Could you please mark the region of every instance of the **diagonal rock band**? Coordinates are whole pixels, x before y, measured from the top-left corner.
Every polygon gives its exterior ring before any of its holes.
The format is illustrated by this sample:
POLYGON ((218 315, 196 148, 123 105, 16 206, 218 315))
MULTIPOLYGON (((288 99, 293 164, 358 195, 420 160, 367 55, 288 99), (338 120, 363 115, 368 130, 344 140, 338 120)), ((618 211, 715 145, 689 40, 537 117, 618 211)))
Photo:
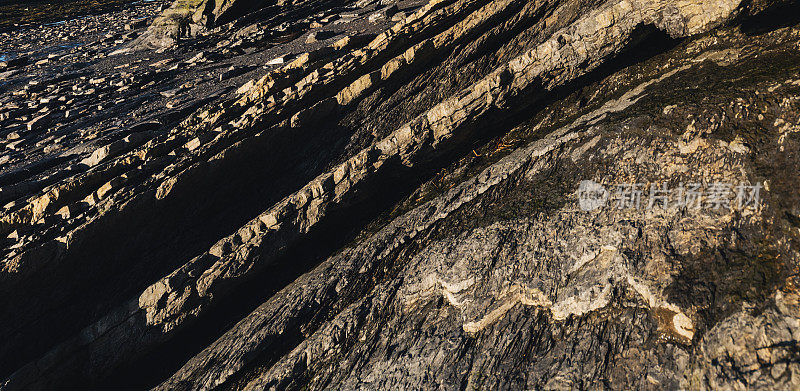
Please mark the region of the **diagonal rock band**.
MULTIPOLYGON (((107 46, 87 83, 99 86, 117 77, 119 58, 151 62, 150 68, 175 67, 140 85, 143 95, 161 78, 186 69, 188 79, 153 94, 170 101, 157 109, 170 120, 146 121, 91 142, 78 139, 69 152, 31 166, 10 153, 0 174, 0 197, 9 202, 0 216, 4 258, 0 276, 0 333, 0 390, 93 389, 797 389, 800 385, 800 292, 797 287, 800 240, 800 10, 796 1, 686 0, 467 0, 322 2, 176 0, 159 13, 129 43, 107 46), (227 91, 186 106, 174 102, 190 90, 206 91, 224 83, 227 91), (706 197, 687 201, 689 189, 706 197)), ((0 125, 9 150, 40 156, 30 140, 58 118, 45 109, 23 125, 0 110, 0 125)), ((49 83, 21 85, 19 68, 42 66, 18 61, 0 68, 9 79, 8 101, 50 92, 49 83)), ((50 82, 79 85, 77 77, 50 82)))

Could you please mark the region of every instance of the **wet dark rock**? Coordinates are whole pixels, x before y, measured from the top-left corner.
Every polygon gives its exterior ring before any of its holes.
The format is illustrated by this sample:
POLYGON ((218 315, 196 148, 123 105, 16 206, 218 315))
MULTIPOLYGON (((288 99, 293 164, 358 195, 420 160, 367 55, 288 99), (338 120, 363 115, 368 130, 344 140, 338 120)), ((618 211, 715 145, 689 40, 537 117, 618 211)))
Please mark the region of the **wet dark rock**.
POLYGON ((317 31, 309 34, 306 38, 305 42, 310 44, 315 43, 319 41, 323 41, 333 37, 336 35, 334 32, 328 31, 317 31))
POLYGON ((146 27, 148 23, 148 19, 146 18, 142 18, 125 24, 125 30, 137 30, 146 27))
POLYGON ((0 70, 3 70, 7 68, 13 68, 23 66, 27 64, 28 62, 28 58, 26 57, 19 57, 6 61, 0 61, 0 70))
POLYGON ((44 114, 36 117, 27 122, 26 126, 28 130, 37 130, 42 128, 46 125, 48 124, 48 114, 44 114))

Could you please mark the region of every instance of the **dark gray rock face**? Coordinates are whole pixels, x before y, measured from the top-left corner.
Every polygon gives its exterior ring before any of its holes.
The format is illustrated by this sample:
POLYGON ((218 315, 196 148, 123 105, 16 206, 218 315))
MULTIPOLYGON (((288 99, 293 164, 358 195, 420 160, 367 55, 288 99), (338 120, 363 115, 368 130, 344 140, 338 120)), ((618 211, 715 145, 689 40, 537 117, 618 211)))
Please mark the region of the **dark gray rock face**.
MULTIPOLYGON (((186 57, 159 60, 188 70, 228 60, 206 83, 236 83, 236 89, 184 114, 179 123, 143 121, 71 157, 71 170, 52 162, 56 176, 33 187, 23 171, 1 178, 16 189, 0 220, 4 241, 0 292, 9 299, 0 305, 0 332, 14 337, 1 345, 2 389, 98 388, 217 389, 794 389, 800 388, 800 280, 800 7, 791 1, 533 0, 438 0, 422 3, 357 2, 335 9, 323 2, 245 7, 223 19, 236 2, 198 3, 217 22, 202 34, 157 35, 188 40, 165 42, 186 57), (373 17, 391 7, 402 18, 373 17)), ((191 86, 181 83, 158 92, 167 99, 180 99, 191 86)), ((15 127, 5 141, 12 146, 29 136, 15 127)), ((144 36, 154 37, 164 19, 157 19, 144 36)), ((187 3, 176 2, 160 18, 166 18, 187 3)))

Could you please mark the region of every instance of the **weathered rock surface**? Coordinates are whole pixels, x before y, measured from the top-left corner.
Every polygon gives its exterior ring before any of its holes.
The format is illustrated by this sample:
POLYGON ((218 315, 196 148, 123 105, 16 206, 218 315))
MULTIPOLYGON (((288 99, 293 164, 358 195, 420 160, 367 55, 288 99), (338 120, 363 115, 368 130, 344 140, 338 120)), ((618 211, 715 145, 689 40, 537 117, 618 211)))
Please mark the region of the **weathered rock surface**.
MULTIPOLYGON (((214 389, 797 389, 800 385, 800 280, 800 7, 792 1, 688 0, 434 0, 427 2, 358 2, 336 5, 315 1, 274 4, 206 1, 172 3, 135 42, 126 40, 106 49, 131 58, 161 54, 149 67, 185 73, 180 81, 157 84, 161 74, 128 73, 139 89, 171 100, 157 112, 169 119, 125 123, 92 144, 70 145, 70 153, 4 172, 0 194, 7 203, 0 217, 4 259, 0 269, 0 334, 1 389, 98 388, 214 389), (596 211, 582 208, 578 185, 587 179, 606 187, 613 198, 596 211), (617 184, 639 184, 641 209, 613 202, 617 184), (709 188, 695 204, 663 198, 663 185, 675 189, 709 188), (176 110, 189 90, 225 84, 227 91, 176 110), (761 191, 743 204, 744 189, 761 191), (212 67, 220 72, 205 80, 199 76, 212 67)), ((19 150, 13 160, 37 150, 25 144, 58 117, 15 98, 35 94, 39 106, 59 99, 51 87, 94 90, 120 79, 113 70, 84 77, 29 83, 9 94, 13 113, 26 113, 26 121, 2 121, 6 148, 19 150)))

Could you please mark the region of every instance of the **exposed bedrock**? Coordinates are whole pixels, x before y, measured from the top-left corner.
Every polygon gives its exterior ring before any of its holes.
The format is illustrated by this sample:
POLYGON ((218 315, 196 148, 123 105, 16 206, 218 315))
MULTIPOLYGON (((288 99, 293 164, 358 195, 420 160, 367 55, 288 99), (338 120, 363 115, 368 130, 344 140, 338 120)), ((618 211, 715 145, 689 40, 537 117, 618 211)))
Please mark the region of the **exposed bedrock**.
MULTIPOLYGON (((167 131, 139 131, 91 150, 51 185, 28 188, 0 216, 4 260, 0 272, 0 334, 1 389, 97 388, 220 389, 797 389, 800 385, 800 292, 797 288, 800 228, 800 7, 793 1, 685 0, 433 0, 415 9, 386 11, 384 2, 357 4, 372 10, 363 19, 405 12, 378 35, 354 34, 325 41, 198 110, 167 131), (656 205, 652 207, 582 209, 577 187, 588 179, 615 191, 615 184, 640 183, 644 205, 660 186, 733 184, 727 201, 736 204, 736 184, 759 185, 758 204, 722 208, 718 203, 656 205)), ((329 3, 187 2, 180 0, 156 19, 138 45, 203 45, 203 36, 239 37, 333 7, 329 3)))

